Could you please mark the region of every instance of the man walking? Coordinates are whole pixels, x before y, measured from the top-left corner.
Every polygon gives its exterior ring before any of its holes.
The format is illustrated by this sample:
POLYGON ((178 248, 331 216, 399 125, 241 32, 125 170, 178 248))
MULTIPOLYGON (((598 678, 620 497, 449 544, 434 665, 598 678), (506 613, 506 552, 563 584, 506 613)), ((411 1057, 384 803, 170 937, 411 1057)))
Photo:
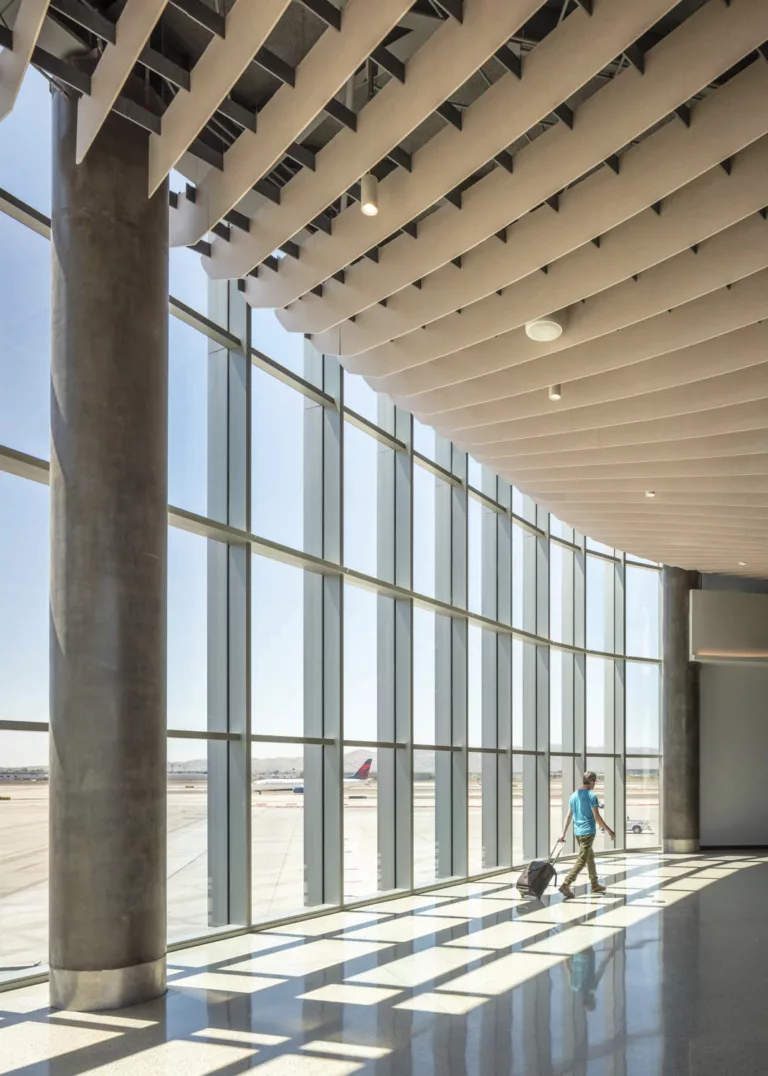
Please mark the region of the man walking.
POLYGON ((574 895, 571 886, 586 865, 588 871, 592 893, 604 893, 607 887, 601 885, 598 880, 593 848, 597 825, 607 832, 611 840, 615 840, 615 834, 600 816, 598 796, 593 792, 598 776, 592 771, 586 771, 583 776, 583 786, 570 796, 569 809, 559 843, 565 842, 568 828, 573 818, 574 832, 579 848, 579 854, 573 867, 560 887, 560 891, 566 899, 572 899, 574 895))

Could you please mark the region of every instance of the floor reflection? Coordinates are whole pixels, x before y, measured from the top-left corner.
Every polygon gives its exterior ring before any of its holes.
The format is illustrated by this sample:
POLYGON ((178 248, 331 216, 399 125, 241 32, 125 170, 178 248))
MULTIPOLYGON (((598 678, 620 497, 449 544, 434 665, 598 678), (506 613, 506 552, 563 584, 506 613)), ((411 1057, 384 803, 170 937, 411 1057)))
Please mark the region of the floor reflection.
POLYGON ((764 894, 768 873, 768 858, 756 855, 665 857, 644 854, 608 857, 599 863, 610 890, 598 898, 579 892, 575 901, 564 903, 554 888, 542 903, 520 900, 511 874, 371 906, 175 952, 169 956, 169 994, 160 1002, 119 1012, 88 1014, 51 1012, 45 985, 0 994, 0 1074, 31 1076, 166 1076, 228 1076, 255 1069, 261 1076, 429 1076, 596 1076, 708 1076, 765 1072, 766 1045, 762 1014, 768 981, 760 942, 765 935, 764 894))

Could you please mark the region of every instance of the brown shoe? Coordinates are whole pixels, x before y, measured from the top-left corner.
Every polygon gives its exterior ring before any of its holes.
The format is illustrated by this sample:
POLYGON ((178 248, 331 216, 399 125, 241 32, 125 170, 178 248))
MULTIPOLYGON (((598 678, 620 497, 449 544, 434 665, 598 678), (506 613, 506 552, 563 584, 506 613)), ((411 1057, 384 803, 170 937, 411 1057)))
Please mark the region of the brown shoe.
POLYGON ((559 888, 559 892, 563 895, 566 900, 574 899, 575 895, 570 887, 566 881, 559 888))
POLYGON ((598 894, 605 893, 607 890, 607 888, 599 883, 596 883, 591 885, 591 892, 598 894))

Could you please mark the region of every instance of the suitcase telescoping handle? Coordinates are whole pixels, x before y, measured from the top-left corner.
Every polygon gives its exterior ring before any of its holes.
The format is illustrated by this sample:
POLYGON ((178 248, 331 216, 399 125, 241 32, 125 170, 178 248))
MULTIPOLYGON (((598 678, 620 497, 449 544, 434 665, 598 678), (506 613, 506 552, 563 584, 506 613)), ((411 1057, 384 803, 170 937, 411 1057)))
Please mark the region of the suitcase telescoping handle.
POLYGON ((564 846, 564 842, 561 842, 558 840, 548 860, 551 863, 555 863, 559 857, 561 851, 564 846))

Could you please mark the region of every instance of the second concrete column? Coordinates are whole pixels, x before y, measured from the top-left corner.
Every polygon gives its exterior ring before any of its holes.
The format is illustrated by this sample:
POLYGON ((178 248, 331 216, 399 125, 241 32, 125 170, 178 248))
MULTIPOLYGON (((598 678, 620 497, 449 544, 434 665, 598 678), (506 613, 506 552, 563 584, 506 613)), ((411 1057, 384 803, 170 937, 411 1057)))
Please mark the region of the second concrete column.
POLYGON ((700 742, 699 723, 699 686, 698 665, 690 661, 690 590, 699 588, 699 573, 668 566, 663 566, 662 699, 663 756, 662 781, 662 826, 664 851, 680 853, 695 852, 699 849, 700 742))

